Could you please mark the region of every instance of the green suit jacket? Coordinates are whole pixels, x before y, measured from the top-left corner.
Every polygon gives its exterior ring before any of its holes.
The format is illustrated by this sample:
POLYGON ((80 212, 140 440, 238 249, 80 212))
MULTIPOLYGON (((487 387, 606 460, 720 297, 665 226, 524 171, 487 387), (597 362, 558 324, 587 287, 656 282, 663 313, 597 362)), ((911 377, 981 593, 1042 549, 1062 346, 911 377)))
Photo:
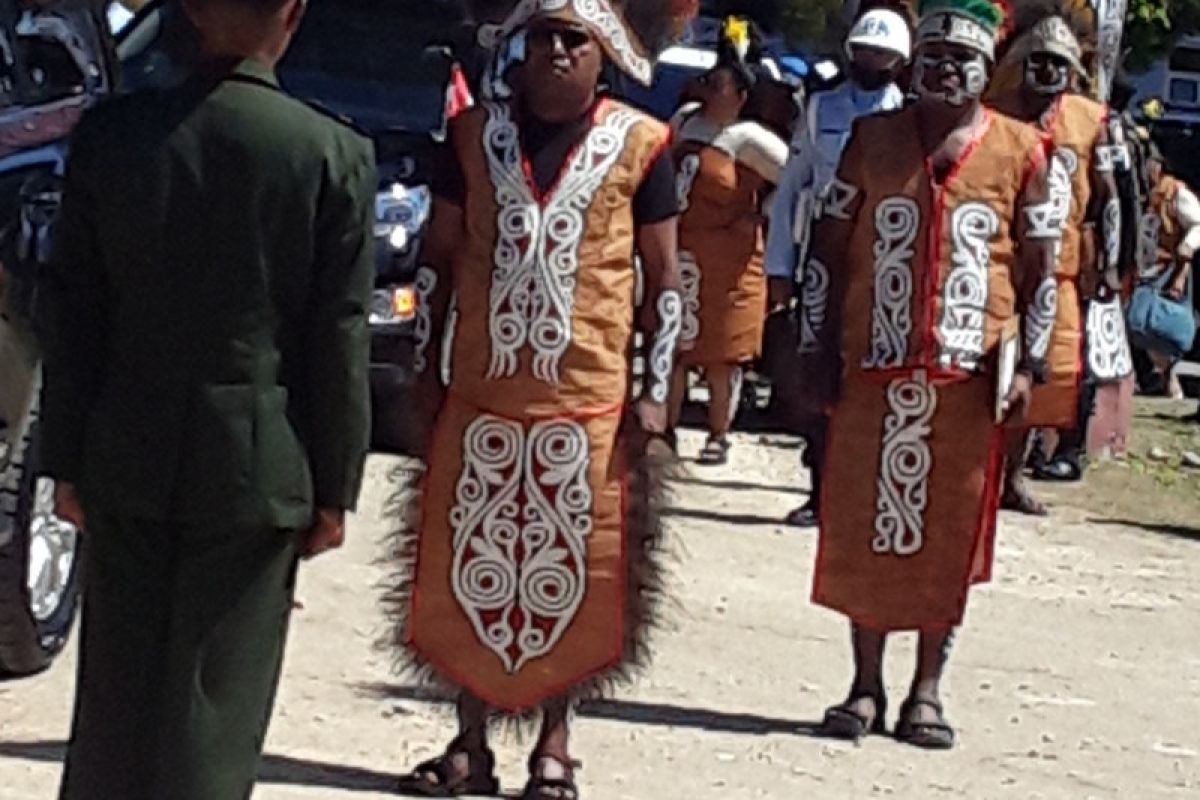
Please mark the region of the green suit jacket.
POLYGON ((297 528, 309 525, 314 507, 353 509, 360 488, 369 434, 368 341, 367 312, 373 275, 372 239, 377 172, 371 143, 351 128, 285 95, 271 72, 251 62, 198 74, 177 88, 133 94, 103 104, 83 120, 74 136, 55 248, 43 291, 46 318, 43 457, 49 475, 78 485, 86 508, 146 519, 297 528))

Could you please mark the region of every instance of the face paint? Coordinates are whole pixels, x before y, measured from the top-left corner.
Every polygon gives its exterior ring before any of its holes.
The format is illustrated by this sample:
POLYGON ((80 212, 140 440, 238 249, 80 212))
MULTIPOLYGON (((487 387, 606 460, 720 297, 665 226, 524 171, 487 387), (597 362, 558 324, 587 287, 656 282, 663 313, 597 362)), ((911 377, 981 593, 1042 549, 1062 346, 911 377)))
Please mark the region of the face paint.
POLYGON ((1066 91, 1070 85, 1070 67, 1067 61, 1044 55, 1033 55, 1026 60, 1025 80, 1028 87, 1038 94, 1049 96, 1056 96, 1066 91))
POLYGON ((922 56, 917 60, 914 77, 918 93, 924 97, 956 107, 961 107, 982 97, 986 89, 989 75, 987 59, 978 53, 965 57, 947 53, 922 56))

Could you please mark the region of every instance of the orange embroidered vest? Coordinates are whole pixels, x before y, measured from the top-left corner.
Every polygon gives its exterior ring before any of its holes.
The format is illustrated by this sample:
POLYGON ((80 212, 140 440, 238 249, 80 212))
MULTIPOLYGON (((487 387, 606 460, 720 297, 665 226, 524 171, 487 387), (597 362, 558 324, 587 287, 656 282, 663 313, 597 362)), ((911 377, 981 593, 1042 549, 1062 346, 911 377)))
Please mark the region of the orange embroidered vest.
POLYGON ((451 357, 452 373, 450 391, 479 408, 501 416, 521 418, 605 410, 623 404, 629 396, 629 360, 635 311, 635 232, 632 202, 650 167, 670 142, 668 127, 618 102, 603 100, 595 107, 592 126, 566 159, 553 186, 543 195, 534 187, 511 107, 488 102, 455 118, 453 139, 465 177, 464 236, 453 264, 456 325, 451 357))
MULTIPOLYGON (((1046 126, 1049 135, 1071 178, 1073 199, 1070 214, 1063 235, 1057 275, 1063 278, 1078 278, 1081 270, 1082 227, 1092 199, 1092 177, 1093 165, 1100 172, 1112 172, 1111 151, 1105 149, 1097 152, 1107 113, 1105 106, 1078 95, 1064 95, 1057 101, 1046 126), (1098 155, 1104 163, 1093 164, 1098 155)), ((1119 240, 1111 244, 1119 248, 1119 240)), ((1119 214, 1119 206, 1114 206, 1115 211, 1119 214)))
MULTIPOLYGON (((1046 150, 1043 136, 1033 127, 989 111, 975 137, 941 185, 936 184, 920 145, 915 108, 895 114, 864 119, 858 125, 839 177, 826 200, 823 214, 857 220, 848 238, 846 263, 827 267, 846 270, 841 349, 846 368, 881 374, 925 368, 933 377, 956 377, 983 370, 1006 322, 1015 315, 1013 224, 1023 187, 1046 150)), ((816 268, 822 270, 819 246, 816 268)))

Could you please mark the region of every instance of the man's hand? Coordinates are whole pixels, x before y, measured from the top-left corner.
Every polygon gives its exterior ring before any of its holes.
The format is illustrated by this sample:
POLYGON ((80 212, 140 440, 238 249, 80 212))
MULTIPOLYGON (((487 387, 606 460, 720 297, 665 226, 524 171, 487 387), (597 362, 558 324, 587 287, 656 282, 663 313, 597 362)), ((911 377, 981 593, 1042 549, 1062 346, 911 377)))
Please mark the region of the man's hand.
POLYGON ((1032 400, 1033 380, 1028 373, 1018 372, 1014 377, 1013 384, 1003 403, 1004 423, 1008 425, 1019 425, 1024 422, 1029 412, 1032 400))
POLYGON ((307 560, 312 559, 325 553, 342 547, 345 540, 345 531, 344 512, 339 510, 322 509, 317 511, 315 523, 306 536, 303 552, 303 557, 307 560))
POLYGON ((769 308, 772 313, 790 307, 794 294, 792 282, 785 279, 772 277, 769 280, 768 286, 769 290, 769 308))
POLYGON ((60 519, 73 525, 80 533, 86 529, 86 517, 76 491, 74 484, 68 483, 57 483, 55 490, 55 515, 60 519))
POLYGON ((668 425, 668 411, 666 405, 653 402, 649 397, 642 397, 635 406, 635 411, 644 432, 653 435, 661 435, 666 433, 668 425))

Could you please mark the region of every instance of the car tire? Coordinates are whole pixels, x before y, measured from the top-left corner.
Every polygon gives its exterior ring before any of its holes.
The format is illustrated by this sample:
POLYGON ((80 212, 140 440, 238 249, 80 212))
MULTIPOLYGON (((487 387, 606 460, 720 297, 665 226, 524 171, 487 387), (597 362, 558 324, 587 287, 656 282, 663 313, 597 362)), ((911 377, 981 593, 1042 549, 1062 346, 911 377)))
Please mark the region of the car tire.
POLYGON ((0 677, 19 677, 34 674, 47 669, 66 644, 74 621, 79 599, 80 563, 78 548, 83 538, 77 535, 72 538, 70 566, 64 571, 66 580, 51 607, 36 615, 28 579, 37 505, 37 491, 52 492, 52 485, 38 479, 37 450, 37 423, 34 422, 20 450, 0 474, 0 677))

